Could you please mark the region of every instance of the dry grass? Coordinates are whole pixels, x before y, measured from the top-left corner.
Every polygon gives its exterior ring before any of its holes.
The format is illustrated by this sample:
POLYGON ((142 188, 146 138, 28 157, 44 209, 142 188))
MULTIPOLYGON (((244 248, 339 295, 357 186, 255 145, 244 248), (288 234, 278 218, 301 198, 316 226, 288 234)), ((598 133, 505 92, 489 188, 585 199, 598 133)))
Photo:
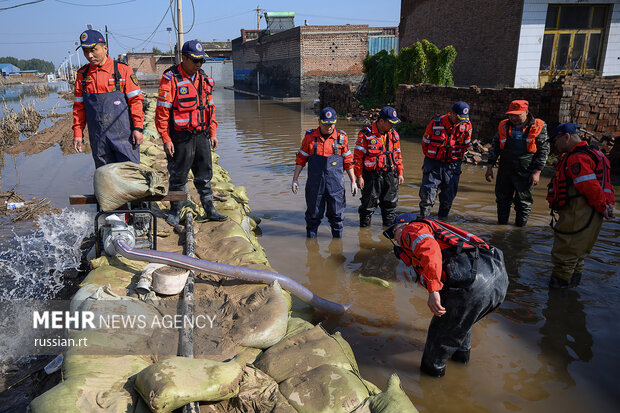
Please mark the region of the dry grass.
POLYGON ((0 147, 10 146, 19 142, 19 137, 21 133, 32 134, 36 132, 43 117, 35 108, 35 101, 25 105, 20 99, 21 110, 18 114, 9 107, 3 98, 2 105, 2 116, 0 119, 0 147))

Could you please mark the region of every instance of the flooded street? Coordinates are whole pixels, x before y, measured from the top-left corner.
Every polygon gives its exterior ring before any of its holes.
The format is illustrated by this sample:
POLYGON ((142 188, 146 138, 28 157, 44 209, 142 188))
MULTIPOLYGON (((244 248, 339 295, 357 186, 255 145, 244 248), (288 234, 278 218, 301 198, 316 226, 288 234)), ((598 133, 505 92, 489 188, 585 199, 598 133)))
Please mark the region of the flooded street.
MULTIPOLYGON (((218 89, 215 96, 221 166, 228 170, 234 184, 246 186, 253 212, 262 218, 260 241, 274 270, 295 279, 326 299, 353 305, 345 316, 330 318, 323 323, 330 332, 339 330, 352 346, 363 377, 384 388, 390 374, 397 372, 403 387, 421 412, 545 412, 616 411, 620 401, 617 378, 620 367, 620 331, 616 324, 620 316, 620 282, 619 275, 620 219, 605 222, 597 243, 586 263, 582 285, 574 290, 548 292, 552 232, 548 225, 550 218, 545 196, 549 177, 543 178, 535 191, 535 201, 527 228, 496 225, 494 184, 484 181, 484 167, 464 165, 458 195, 454 202, 449 221, 476 234, 503 250, 510 279, 507 298, 499 310, 475 325, 472 338, 472 359, 466 367, 449 361, 445 378, 435 379, 420 374, 419 366, 431 313, 426 304, 427 294, 406 267, 393 256, 391 243, 383 237, 380 215, 376 215, 370 228, 359 229, 357 209, 360 201, 347 194, 343 239, 332 239, 325 219, 316 240, 305 239, 304 202, 303 190, 294 196, 290 190, 295 157, 305 130, 317 127, 317 116, 297 103, 283 103, 236 96, 231 91, 218 89), (359 280, 358 274, 388 279, 395 288, 386 289, 359 280)), ((57 145, 33 156, 1 154, 0 192, 14 188, 26 197, 48 197, 57 208, 68 207, 68 195, 92 192, 93 161, 90 154, 64 155, 57 145)), ((418 195, 423 157, 419 141, 405 140, 401 142, 405 171, 405 184, 400 187, 399 212, 418 212, 418 195)), ((362 124, 339 119, 337 127, 346 131, 353 143, 362 124)), ((15 228, 7 220, 1 221, 0 244, 6 246, 15 228)), ((70 102, 62 102, 56 112, 70 111, 70 102)), ((306 169, 300 178, 300 188, 305 184, 306 169)))

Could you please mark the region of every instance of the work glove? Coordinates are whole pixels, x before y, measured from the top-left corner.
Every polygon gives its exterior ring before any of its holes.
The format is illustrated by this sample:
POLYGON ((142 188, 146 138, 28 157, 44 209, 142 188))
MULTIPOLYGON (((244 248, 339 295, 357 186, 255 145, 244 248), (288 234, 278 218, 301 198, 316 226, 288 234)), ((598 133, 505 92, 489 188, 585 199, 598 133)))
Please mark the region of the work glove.
POLYGON ((291 186, 291 191, 295 194, 297 193, 299 188, 298 181, 294 180, 293 179, 291 186))
POLYGON ((358 192, 358 187, 356 183, 355 182, 351 182, 351 192, 352 196, 356 196, 358 192))

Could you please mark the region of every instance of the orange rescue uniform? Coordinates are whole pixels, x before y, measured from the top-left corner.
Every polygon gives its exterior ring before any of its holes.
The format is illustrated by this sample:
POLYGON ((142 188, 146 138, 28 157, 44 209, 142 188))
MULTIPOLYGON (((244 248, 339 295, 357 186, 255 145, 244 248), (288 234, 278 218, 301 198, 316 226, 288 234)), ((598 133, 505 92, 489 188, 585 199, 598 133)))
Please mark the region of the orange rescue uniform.
MULTIPOLYGON (((174 76, 170 70, 164 73, 160 82, 158 94, 155 121, 156 127, 164 143, 171 142, 170 131, 170 113, 176 94, 176 90, 174 76)), ((195 88, 199 89, 199 77, 197 72, 192 79, 183 69, 180 63, 177 67, 183 79, 191 81, 195 88)), ((216 137, 217 126, 218 124, 215 120, 215 115, 213 109, 209 128, 207 133, 210 138, 216 137)), ((203 75, 203 89, 211 91, 211 85, 208 84, 208 78, 203 75)), ((207 103, 213 100, 211 93, 207 94, 207 103)), ((214 106, 211 102, 209 106, 213 106, 214 110, 214 106)))
POLYGON ((297 153, 296 158, 296 164, 303 166, 307 164, 308 158, 312 155, 316 155, 328 157, 334 154, 334 145, 335 141, 338 152, 335 155, 341 155, 343 159, 343 170, 350 170, 353 166, 353 155, 348 146, 348 136, 344 131, 335 129, 333 133, 328 138, 323 138, 319 128, 313 130, 307 131, 302 142, 300 149, 297 153), (316 154, 314 149, 315 142, 315 137, 317 143, 316 154), (342 137, 342 144, 338 143, 339 137, 342 137))
MULTIPOLYGON (((103 93, 112 92, 115 86, 114 71, 114 60, 108 55, 104 64, 100 67, 88 63, 88 69, 86 75, 86 91, 82 89, 83 70, 79 70, 76 77, 75 86, 73 110, 73 125, 74 137, 83 138, 83 131, 86 126, 86 117, 83 100, 83 93, 103 93)), ((118 69, 121 76, 120 83, 121 88, 127 99, 133 128, 143 128, 144 120, 144 113, 142 109, 142 104, 144 99, 139 86, 134 80, 135 76, 131 67, 119 62, 118 69)))
MULTIPOLYGON (((378 130, 376 122, 374 122, 370 127, 370 136, 381 139, 383 146, 383 153, 388 152, 390 146, 392 149, 391 154, 387 154, 386 157, 391 155, 394 163, 393 168, 397 170, 397 175, 402 176, 404 171, 401 152, 399 137, 398 133, 393 129, 391 129, 385 134, 380 134, 378 130)), ((363 133, 368 128, 364 128, 358 135, 358 137, 354 153, 354 173, 356 177, 362 177, 362 173, 365 167, 364 164, 364 160, 368 155, 368 149, 370 137, 363 133)), ((373 170, 367 167, 366 170, 373 170)))

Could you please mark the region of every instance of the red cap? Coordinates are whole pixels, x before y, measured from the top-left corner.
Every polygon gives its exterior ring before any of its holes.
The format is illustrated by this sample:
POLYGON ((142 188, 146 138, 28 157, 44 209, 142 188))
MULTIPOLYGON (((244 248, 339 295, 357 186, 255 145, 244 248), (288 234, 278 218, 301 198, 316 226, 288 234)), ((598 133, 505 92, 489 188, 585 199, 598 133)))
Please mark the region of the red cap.
POLYGON ((525 100, 515 100, 510 103, 509 108, 509 110, 505 113, 507 114, 511 114, 518 115, 528 110, 529 104, 529 102, 525 100))

